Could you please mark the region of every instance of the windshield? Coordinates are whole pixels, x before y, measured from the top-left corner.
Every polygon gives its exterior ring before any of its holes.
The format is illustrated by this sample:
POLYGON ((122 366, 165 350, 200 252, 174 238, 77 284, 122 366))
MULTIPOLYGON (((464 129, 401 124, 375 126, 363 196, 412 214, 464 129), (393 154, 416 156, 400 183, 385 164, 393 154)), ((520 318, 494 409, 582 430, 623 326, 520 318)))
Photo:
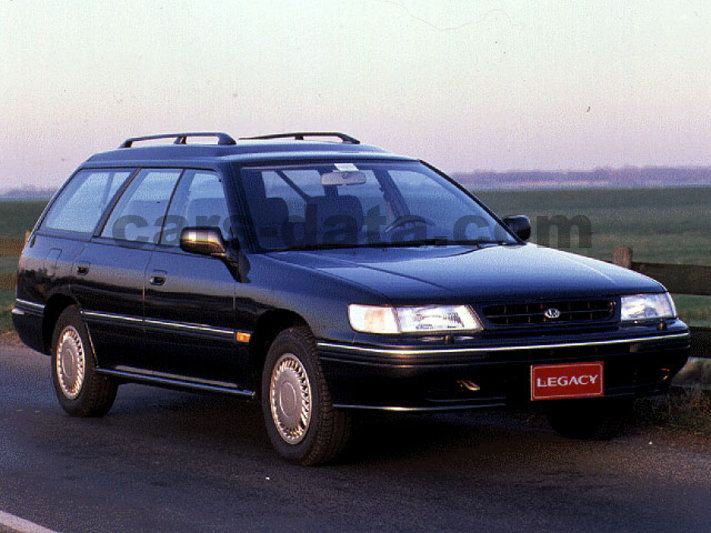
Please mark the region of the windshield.
POLYGON ((293 166, 248 168, 242 169, 242 182, 247 201, 251 224, 259 247, 264 250, 437 245, 459 244, 516 243, 515 239, 478 203, 440 175, 418 162, 357 162, 351 163, 326 163, 293 166))

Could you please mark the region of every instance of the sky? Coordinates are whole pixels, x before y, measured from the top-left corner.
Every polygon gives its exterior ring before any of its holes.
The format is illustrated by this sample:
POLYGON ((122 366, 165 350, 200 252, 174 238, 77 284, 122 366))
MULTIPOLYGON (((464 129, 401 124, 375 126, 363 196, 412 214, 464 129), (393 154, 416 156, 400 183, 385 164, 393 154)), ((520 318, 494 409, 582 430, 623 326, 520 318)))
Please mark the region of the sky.
POLYGON ((219 130, 237 136, 296 130, 337 130, 399 153, 423 158, 447 171, 534 169, 587 169, 601 166, 650 165, 711 165, 711 2, 666 0, 658 2, 577 2, 360 0, 228 2, 213 1, 55 2, 0 0, 0 189, 22 184, 57 186, 90 154, 114 148, 127 136, 174 131, 219 130))

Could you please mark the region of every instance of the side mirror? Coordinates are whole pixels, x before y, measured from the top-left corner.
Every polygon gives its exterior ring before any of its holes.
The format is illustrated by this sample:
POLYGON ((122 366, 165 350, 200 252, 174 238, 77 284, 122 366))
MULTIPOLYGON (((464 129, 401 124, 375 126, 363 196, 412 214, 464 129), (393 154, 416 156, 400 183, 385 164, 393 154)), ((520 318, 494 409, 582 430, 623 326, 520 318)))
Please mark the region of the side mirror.
POLYGON ((180 236, 180 248, 187 252, 215 257, 225 259, 227 258, 227 249, 223 240, 222 235, 219 229, 214 227, 189 227, 183 229, 180 236))
POLYGON ((514 216, 509 216, 504 218, 503 221, 521 240, 526 241, 530 238, 532 229, 530 221, 528 217, 523 215, 516 215, 514 216))

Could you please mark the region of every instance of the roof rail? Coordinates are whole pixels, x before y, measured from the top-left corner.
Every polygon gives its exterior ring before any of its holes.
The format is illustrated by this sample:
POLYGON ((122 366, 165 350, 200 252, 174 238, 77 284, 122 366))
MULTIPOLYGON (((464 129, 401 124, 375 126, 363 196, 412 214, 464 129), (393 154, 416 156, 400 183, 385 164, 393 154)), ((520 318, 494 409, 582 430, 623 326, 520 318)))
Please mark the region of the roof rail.
POLYGON ((250 137, 241 137, 240 140, 262 140, 286 138, 292 138, 296 140, 305 140, 304 137, 335 137, 341 139, 342 143, 347 144, 360 144, 360 141, 346 134, 338 132, 291 132, 289 133, 270 134, 250 137))
POLYGON ((127 138, 118 148, 131 148, 134 142, 161 139, 174 139, 173 144, 187 144, 187 137, 216 137, 218 141, 217 145, 233 145, 237 143, 229 134, 221 132, 186 132, 180 133, 161 134, 127 138))

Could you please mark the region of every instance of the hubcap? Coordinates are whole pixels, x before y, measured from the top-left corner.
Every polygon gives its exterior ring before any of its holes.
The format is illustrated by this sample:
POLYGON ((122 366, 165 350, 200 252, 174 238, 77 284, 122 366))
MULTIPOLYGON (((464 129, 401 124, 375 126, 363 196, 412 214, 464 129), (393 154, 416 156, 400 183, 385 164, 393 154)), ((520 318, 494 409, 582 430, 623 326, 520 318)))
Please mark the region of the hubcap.
POLYGON ((85 376, 85 353, 83 343, 77 330, 72 326, 67 326, 61 333, 57 347, 56 358, 56 372, 61 391, 65 397, 72 400, 76 398, 81 391, 85 376))
POLYGON ((309 379, 305 369, 300 361, 295 355, 289 353, 282 355, 273 368, 271 376, 269 394, 272 419, 282 439, 289 444, 297 444, 302 441, 308 430, 311 418, 311 389, 309 379))

